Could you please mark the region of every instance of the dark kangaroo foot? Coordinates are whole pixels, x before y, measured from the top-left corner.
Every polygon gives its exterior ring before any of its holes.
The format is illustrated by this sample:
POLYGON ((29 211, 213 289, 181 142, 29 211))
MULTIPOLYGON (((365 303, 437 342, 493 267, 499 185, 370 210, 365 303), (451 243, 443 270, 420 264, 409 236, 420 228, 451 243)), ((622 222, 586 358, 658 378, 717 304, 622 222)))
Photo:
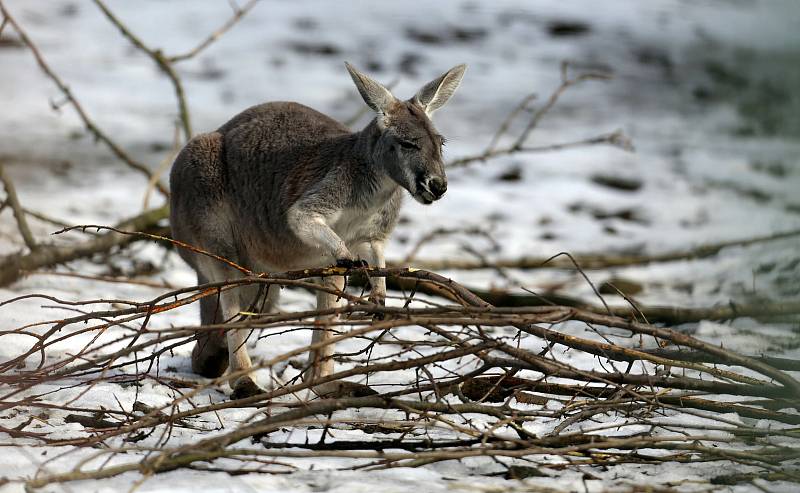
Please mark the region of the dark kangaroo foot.
POLYGON ((216 378, 220 376, 227 370, 229 362, 228 352, 225 334, 214 331, 215 332, 205 332, 197 336, 197 340, 192 352, 192 372, 208 378, 216 378))
POLYGON ((334 398, 359 397, 365 397, 378 394, 378 392, 366 385, 348 381, 332 381, 310 387, 311 389, 318 397, 327 399, 334 398))
POLYGON ((237 380, 234 386, 232 395, 230 399, 235 400, 254 396, 267 392, 260 387, 249 377, 242 377, 237 380))

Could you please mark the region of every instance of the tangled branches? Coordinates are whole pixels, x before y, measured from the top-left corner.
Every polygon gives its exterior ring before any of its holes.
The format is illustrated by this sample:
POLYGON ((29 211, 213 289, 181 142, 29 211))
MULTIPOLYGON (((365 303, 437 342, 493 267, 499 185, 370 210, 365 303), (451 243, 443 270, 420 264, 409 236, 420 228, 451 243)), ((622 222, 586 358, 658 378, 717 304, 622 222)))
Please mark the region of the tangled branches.
POLYGON ((533 460, 542 471, 572 470, 582 466, 717 461, 737 462, 761 473, 799 480, 790 464, 798 458, 800 382, 777 361, 739 354, 675 330, 594 310, 560 306, 503 308, 492 306, 456 282, 432 272, 412 269, 368 269, 366 274, 435 285, 457 303, 423 296, 413 289, 384 307, 370 303, 354 288, 338 294, 348 303, 339 308, 271 313, 248 312, 240 321, 214 326, 167 325, 161 320, 200 298, 248 284, 310 290, 329 289, 311 281, 323 276, 365 273, 331 268, 249 276, 239 280, 174 289, 146 301, 98 299, 70 302, 43 295, 28 295, 6 301, 1 306, 41 297, 61 307, 92 308, 77 315, 4 330, 0 336, 33 340, 24 352, 0 365, 0 408, 35 417, 36 409, 48 409, 50 421, 81 424, 66 437, 26 430, 32 419, 1 430, 34 445, 58 446, 83 458, 74 469, 15 479, 32 488, 67 481, 106 478, 134 470, 147 476, 179 468, 211 467, 228 471, 287 472, 308 458, 338 457, 355 469, 410 467, 477 456, 502 465, 510 478, 533 460), (230 375, 211 381, 167 375, 182 372, 163 363, 162 358, 184 367, 190 344, 199 331, 252 330, 260 346, 271 348, 257 363, 260 378, 270 379, 268 393, 233 401, 218 392, 230 375), (353 394, 345 384, 332 394, 319 395, 298 378, 303 369, 297 357, 310 350, 336 342, 338 372, 318 382, 356 381, 369 385, 377 395, 353 394), (331 323, 337 337, 310 346, 290 348, 274 344, 296 332, 320 328, 316 316, 335 313, 340 317, 331 323), (94 396, 113 388, 119 394, 117 410, 90 404, 94 396), (146 402, 139 395, 147 385, 175 395, 165 403, 146 402), (767 428, 750 420, 772 423, 767 428), (133 384, 134 392, 118 388, 133 384))

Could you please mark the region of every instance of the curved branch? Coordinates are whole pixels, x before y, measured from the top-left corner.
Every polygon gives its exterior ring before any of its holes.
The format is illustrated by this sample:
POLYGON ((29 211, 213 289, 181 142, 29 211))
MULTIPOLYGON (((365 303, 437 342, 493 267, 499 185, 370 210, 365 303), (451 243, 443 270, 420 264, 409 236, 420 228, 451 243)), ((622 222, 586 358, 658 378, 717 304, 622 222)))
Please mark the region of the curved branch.
POLYGON ((139 38, 117 17, 110 10, 101 0, 92 0, 104 14, 136 48, 148 55, 167 76, 170 80, 174 88, 178 105, 179 118, 187 141, 192 137, 192 132, 188 107, 182 83, 171 64, 170 60, 158 49, 154 49, 150 48, 139 38))

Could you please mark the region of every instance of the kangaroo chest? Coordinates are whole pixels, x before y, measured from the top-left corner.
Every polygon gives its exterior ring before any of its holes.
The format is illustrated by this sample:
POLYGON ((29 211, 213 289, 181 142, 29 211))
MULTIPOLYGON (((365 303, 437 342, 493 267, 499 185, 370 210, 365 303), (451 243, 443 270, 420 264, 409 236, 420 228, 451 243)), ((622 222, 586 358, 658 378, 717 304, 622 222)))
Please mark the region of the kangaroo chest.
POLYGON ((387 183, 365 203, 354 205, 345 206, 330 218, 329 225, 348 245, 370 240, 388 234, 392 224, 391 217, 398 212, 392 209, 400 205, 391 199, 399 191, 395 183, 387 183))
POLYGON ((344 208, 332 217, 329 224, 339 237, 349 245, 369 240, 377 235, 381 230, 380 226, 385 215, 384 207, 375 206, 368 208, 356 207, 344 208))

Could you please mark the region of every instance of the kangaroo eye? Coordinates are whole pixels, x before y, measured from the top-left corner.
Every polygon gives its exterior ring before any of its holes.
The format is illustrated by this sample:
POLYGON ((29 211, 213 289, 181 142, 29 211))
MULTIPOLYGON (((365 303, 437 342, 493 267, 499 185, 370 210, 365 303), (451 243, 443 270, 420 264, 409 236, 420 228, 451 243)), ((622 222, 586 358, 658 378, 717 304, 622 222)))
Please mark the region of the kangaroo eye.
POLYGON ((419 149, 419 146, 412 142, 408 141, 399 141, 400 146, 404 148, 405 149, 419 149))

